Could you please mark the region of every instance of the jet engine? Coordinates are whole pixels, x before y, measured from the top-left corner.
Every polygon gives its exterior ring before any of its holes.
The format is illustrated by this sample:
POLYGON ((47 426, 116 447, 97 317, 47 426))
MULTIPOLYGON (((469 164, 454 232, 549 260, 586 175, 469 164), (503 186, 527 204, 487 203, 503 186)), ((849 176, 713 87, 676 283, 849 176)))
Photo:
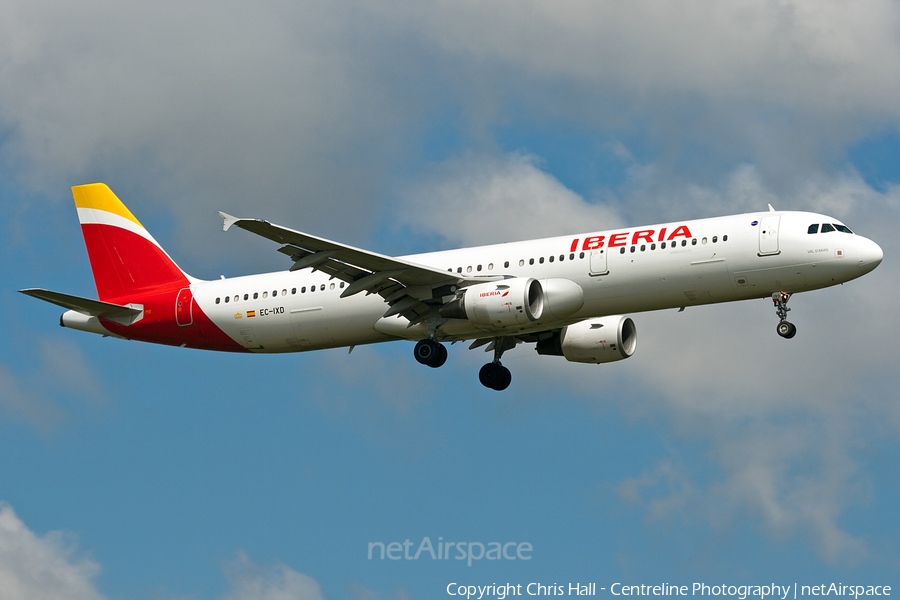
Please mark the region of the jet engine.
POLYGON ((442 317, 465 319, 480 325, 491 326, 511 326, 525 324, 541 319, 544 308, 544 291, 540 282, 532 278, 514 278, 505 280, 474 285, 466 288, 463 294, 441 307, 439 312, 442 317))
POLYGON ((584 303, 584 292, 579 284, 569 279, 561 278, 549 278, 540 281, 544 294, 544 320, 548 322, 552 319, 561 320, 570 316, 582 308, 584 303))
POLYGON ((551 337, 540 341, 536 345, 537 354, 563 356, 570 362, 593 363, 605 363, 624 359, 633 355, 636 345, 636 328, 632 319, 622 316, 608 316, 606 317, 589 319, 563 328, 551 337))

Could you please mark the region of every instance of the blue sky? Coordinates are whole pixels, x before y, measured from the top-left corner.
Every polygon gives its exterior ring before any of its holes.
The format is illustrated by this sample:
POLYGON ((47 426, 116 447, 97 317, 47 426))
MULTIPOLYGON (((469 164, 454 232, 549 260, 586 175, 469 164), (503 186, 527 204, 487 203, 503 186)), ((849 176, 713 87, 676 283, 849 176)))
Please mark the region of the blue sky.
POLYGON ((441 598, 448 583, 766 583, 900 585, 898 343, 896 228, 900 211, 900 9, 894 2, 716 2, 611 4, 478 2, 426 5, 411 2, 175 3, 129 5, 91 0, 8 3, 0 30, 0 203, 4 208, 0 303, 9 320, 0 369, 0 598, 383 599, 441 598), (392 254, 765 209, 765 205, 832 214, 883 247, 886 259, 875 272, 841 287, 794 296, 791 315, 800 332, 789 344, 777 337, 769 300, 636 315, 638 350, 627 362, 577 366, 522 346, 504 356, 515 380, 503 395, 482 388, 476 377, 485 355, 458 343, 442 369, 422 369, 406 343, 283 356, 228 356, 107 339, 59 328, 59 310, 15 292, 38 286, 90 297, 96 293, 68 187, 94 181, 106 181, 186 271, 203 279, 287 268, 273 246, 237 230, 223 233, 216 211, 266 218, 290 227, 392 254), (368 561, 367 544, 425 538, 463 542, 529 542, 530 561, 368 561))

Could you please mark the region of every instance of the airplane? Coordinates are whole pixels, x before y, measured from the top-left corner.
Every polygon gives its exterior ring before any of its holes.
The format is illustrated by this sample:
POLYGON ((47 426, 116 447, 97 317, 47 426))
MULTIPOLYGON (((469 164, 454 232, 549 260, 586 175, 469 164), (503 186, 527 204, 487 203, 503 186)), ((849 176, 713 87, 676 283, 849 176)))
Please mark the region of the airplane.
POLYGON ((842 284, 874 270, 884 257, 877 243, 858 235, 834 217, 807 212, 777 211, 770 205, 762 212, 616 229, 398 257, 390 257, 283 227, 260 219, 239 218, 220 212, 225 232, 233 226, 272 240, 292 263, 287 271, 204 281, 185 274, 105 183, 73 186, 72 190, 99 298, 95 300, 37 288, 18 291, 68 309, 60 318, 60 326, 112 337, 207 350, 254 353, 300 352, 400 340, 415 341, 414 358, 433 369, 445 364, 448 354, 445 344, 471 340, 470 349, 484 347, 494 358, 480 369, 479 381, 497 392, 511 385, 511 371, 500 362, 503 354, 521 343, 533 343, 539 355, 561 356, 572 362, 601 364, 625 359, 634 354, 637 339, 635 322, 623 314, 771 297, 778 317, 777 334, 792 339, 798 329, 786 319, 792 294, 842 284))

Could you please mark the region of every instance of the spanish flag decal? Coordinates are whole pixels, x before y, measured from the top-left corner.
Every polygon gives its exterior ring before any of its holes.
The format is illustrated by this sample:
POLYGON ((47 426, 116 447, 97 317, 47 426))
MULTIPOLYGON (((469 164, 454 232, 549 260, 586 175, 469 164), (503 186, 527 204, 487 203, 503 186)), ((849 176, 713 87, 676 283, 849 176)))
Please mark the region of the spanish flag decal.
POLYGON ((248 310, 246 314, 246 315, 248 318, 253 317, 255 317, 255 310, 248 310))

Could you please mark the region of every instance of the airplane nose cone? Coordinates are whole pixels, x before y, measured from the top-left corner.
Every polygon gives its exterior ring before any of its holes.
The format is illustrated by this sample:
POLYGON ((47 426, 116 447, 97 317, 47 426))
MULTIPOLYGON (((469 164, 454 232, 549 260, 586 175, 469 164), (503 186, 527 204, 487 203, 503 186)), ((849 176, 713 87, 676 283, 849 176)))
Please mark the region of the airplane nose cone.
POLYGON ((873 270, 882 262, 883 256, 883 251, 878 244, 870 240, 866 239, 864 244, 859 250, 859 255, 858 264, 863 273, 867 273, 873 270))

